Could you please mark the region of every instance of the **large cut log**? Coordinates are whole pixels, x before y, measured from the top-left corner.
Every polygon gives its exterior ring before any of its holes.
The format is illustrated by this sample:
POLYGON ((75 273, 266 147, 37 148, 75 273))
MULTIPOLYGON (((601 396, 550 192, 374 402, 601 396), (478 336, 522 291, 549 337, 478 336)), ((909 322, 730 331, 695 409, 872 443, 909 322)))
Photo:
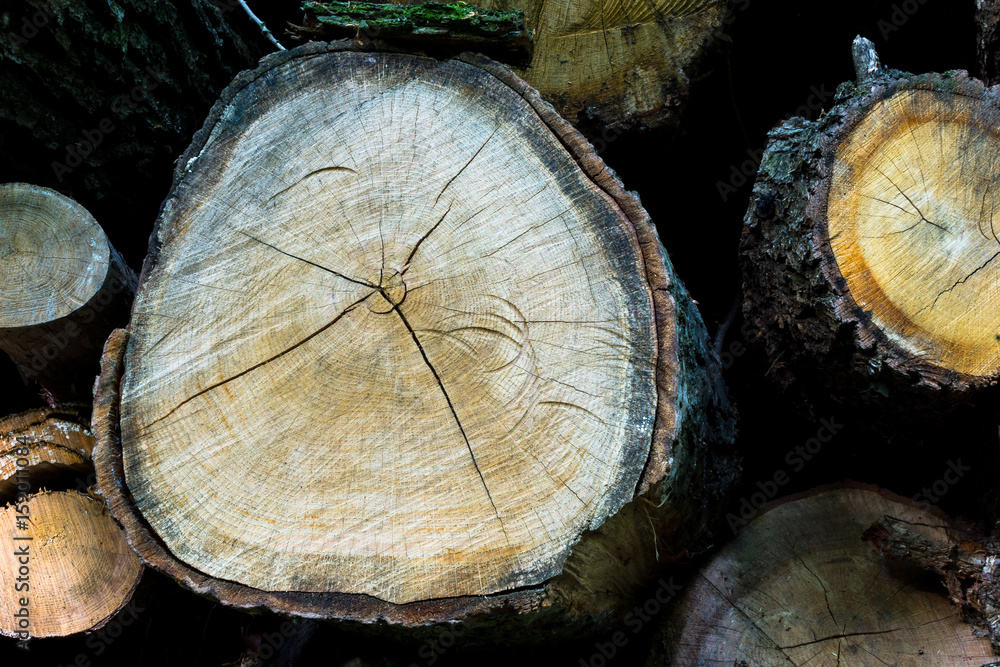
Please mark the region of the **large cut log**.
MULTIPOLYGON (((522 10, 535 42, 530 66, 514 70, 556 107, 557 112, 587 134, 606 142, 620 130, 636 128, 673 127, 678 123, 690 90, 691 78, 697 75, 707 53, 720 43, 729 4, 718 0, 625 0, 611 4, 598 0, 582 0, 571 2, 547 2, 543 0, 478 0, 470 5, 495 10, 522 10)), ((423 0, 391 0, 403 4, 418 4, 423 0)))
MULTIPOLYGON (((672 271, 646 212, 594 155, 590 145, 511 71, 479 56, 446 60, 313 43, 266 59, 231 85, 183 158, 154 234, 128 329, 109 338, 97 391, 94 423, 99 487, 144 559, 194 589, 236 606, 265 606, 288 613, 410 626, 464 619, 498 628, 505 616, 604 622, 706 529, 737 469, 732 457, 733 419, 699 315, 672 271)), ((519 640, 542 637, 540 625, 519 640)))
POLYGON ((139 0, 95 0, 91 2, 56 2, 52 0, 10 0, 4 3, 0 27, 0 145, 4 160, 0 168, 0 181, 26 181, 55 188, 79 200, 103 220, 117 215, 127 225, 138 211, 149 211, 163 195, 149 196, 167 180, 174 159, 185 147, 219 94, 237 72, 252 66, 275 47, 247 15, 238 0, 184 0, 152 3, 139 0))
POLYGON ((945 520, 934 511, 926 511, 911 501, 872 487, 856 485, 822 488, 775 502, 752 520, 739 534, 700 569, 659 633, 648 665, 682 667, 711 664, 762 667, 798 665, 983 665, 995 661, 988 640, 977 636, 942 592, 925 583, 919 571, 894 566, 861 538, 870 525, 887 515, 904 522, 916 533, 938 542, 947 540, 945 520))
POLYGON ((93 470, 92 454, 94 439, 89 428, 89 407, 65 405, 56 408, 42 408, 0 419, 0 503, 13 502, 19 494, 41 489, 61 489, 80 486, 80 481, 86 480, 93 470))
POLYGON ((836 105, 815 122, 795 117, 772 130, 757 177, 740 244, 744 277, 744 316, 759 333, 772 365, 770 375, 781 383, 855 405, 869 404, 889 422, 903 410, 906 421, 941 414, 1000 377, 1000 193, 993 185, 1000 174, 1000 142, 994 129, 1000 116, 997 91, 960 72, 914 76, 880 69, 873 51, 857 41, 859 83, 840 85, 836 105))
POLYGON ((52 403, 76 400, 90 400, 104 342, 112 329, 127 322, 136 279, 90 213, 76 202, 50 189, 21 183, 0 185, 0 275, 4 288, 0 296, 0 348, 12 358, 25 381, 34 380, 48 393, 52 403))
POLYGON ((33 638, 66 636, 97 629, 107 623, 130 599, 141 577, 143 566, 100 499, 74 491, 55 491, 35 494, 0 509, 0 536, 4 541, 4 549, 0 550, 0 582, 4 587, 4 593, 0 598, 0 635, 27 641, 33 638))

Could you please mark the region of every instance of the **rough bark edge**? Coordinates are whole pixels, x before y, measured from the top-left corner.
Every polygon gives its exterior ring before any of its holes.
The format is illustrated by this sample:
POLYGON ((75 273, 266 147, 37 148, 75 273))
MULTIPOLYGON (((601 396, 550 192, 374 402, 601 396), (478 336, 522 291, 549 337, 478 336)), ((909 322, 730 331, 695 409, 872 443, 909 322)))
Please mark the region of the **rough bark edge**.
POLYGON ((328 0, 320 2, 306 1, 301 5, 305 15, 304 26, 290 26, 289 32, 298 43, 353 38, 358 41, 385 45, 403 41, 415 48, 424 48, 436 55, 456 55, 465 51, 475 51, 496 59, 524 66, 530 65, 533 52, 532 34, 526 29, 523 10, 490 10, 459 2, 442 3, 432 1, 417 5, 328 0))
POLYGON ((964 619, 972 625, 977 636, 987 638, 995 655, 1000 655, 1000 596, 998 592, 998 547, 996 532, 990 537, 957 524, 947 526, 945 540, 930 540, 909 529, 907 522, 886 516, 873 524, 864 534, 863 539, 871 543, 882 557, 890 561, 913 565, 923 571, 937 575, 951 602, 960 609, 964 619))
MULTIPOLYGON (((54 419, 74 422, 89 430, 91 406, 84 404, 67 403, 55 407, 37 408, 4 417, 0 421, 0 437, 9 437, 14 434, 42 424, 49 419, 54 419)), ((9 450, 0 450, 2 454, 9 450)))
POLYGON ((931 416, 947 412, 969 393, 996 384, 1000 371, 990 376, 972 376, 923 362, 890 340, 884 332, 872 324, 870 315, 856 304, 839 269, 828 238, 827 202, 836 150, 876 103, 905 90, 939 91, 968 96, 1000 107, 998 89, 988 89, 963 71, 915 75, 889 70, 860 85, 845 83, 838 87, 836 105, 816 122, 794 117, 771 130, 745 218, 741 244, 741 262, 743 269, 744 317, 757 329, 772 365, 770 371, 783 390, 797 384, 798 397, 810 411, 816 407, 808 395, 815 383, 840 390, 840 398, 867 403, 886 414, 886 423, 897 421, 894 415, 903 405, 926 405, 931 416), (935 396, 928 405, 928 389, 935 396))
MULTIPOLYGON (((23 444, 17 442, 24 432, 38 426, 43 426, 49 419, 71 423, 79 427, 79 434, 93 437, 90 431, 90 407, 80 404, 65 404, 55 408, 39 408, 8 416, 0 420, 0 460, 14 461, 19 456, 15 453, 22 447, 29 449, 43 449, 64 454, 67 459, 58 461, 51 458, 33 463, 27 467, 31 489, 66 490, 67 485, 86 476, 93 466, 92 451, 82 451, 61 443, 35 439, 23 444)), ((0 506, 17 500, 17 477, 20 467, 15 466, 6 472, 0 471, 0 506)))
MULTIPOLYGON (((615 204, 634 229, 652 294, 657 333, 657 407, 650 453, 633 500, 596 530, 584 533, 567 558, 564 569, 570 571, 538 585, 484 596, 469 596, 395 604, 362 594, 289 592, 270 592, 207 576, 176 559, 141 517, 124 482, 119 425, 120 389, 128 331, 117 329, 107 341, 95 390, 94 416, 95 456, 100 491, 109 501, 114 516, 123 524, 130 543, 146 562, 198 593, 239 608, 260 608, 309 618, 347 620, 365 626, 386 623, 410 630, 459 621, 470 630, 487 625, 493 633, 507 621, 520 630, 526 614, 538 625, 518 638, 519 643, 545 639, 545 619, 561 624, 571 617, 579 633, 613 622, 620 610, 585 585, 586 580, 608 575, 602 567, 574 574, 577 552, 600 551, 601 534, 623 532, 634 539, 624 546, 642 549, 636 565, 651 575, 660 569, 657 533, 669 540, 678 534, 680 518, 692 509, 666 505, 677 459, 696 459, 691 465, 705 475, 727 472, 708 494, 693 494, 688 503, 703 517, 718 512, 736 467, 731 455, 735 415, 730 406, 699 314, 683 286, 677 281, 647 212, 596 154, 592 146, 533 89, 506 67, 479 55, 464 53, 456 59, 486 71, 526 100, 588 176, 615 204), (683 316, 695 332, 691 340, 677 340, 676 317, 683 316), (701 412, 707 407, 725 423, 717 428, 707 426, 701 412), (726 455, 717 456, 709 466, 701 465, 714 445, 722 445, 726 455), (675 440, 683 443, 682 451, 674 452, 675 440), (640 503, 654 508, 655 518, 640 503), (669 385, 672 373, 679 386, 669 385)), ((242 72, 220 97, 186 152, 178 160, 173 184, 151 233, 149 249, 138 283, 141 290, 158 261, 161 225, 171 204, 185 191, 184 177, 205 148, 218 121, 231 101, 257 78, 295 58, 345 51, 373 51, 370 46, 343 41, 308 44, 264 57, 256 70, 242 72)), ((618 547, 619 563, 629 563, 636 554, 618 547)), ((680 545, 670 558, 682 558, 688 545, 680 545)), ((380 49, 385 52, 408 53, 404 49, 380 49)))

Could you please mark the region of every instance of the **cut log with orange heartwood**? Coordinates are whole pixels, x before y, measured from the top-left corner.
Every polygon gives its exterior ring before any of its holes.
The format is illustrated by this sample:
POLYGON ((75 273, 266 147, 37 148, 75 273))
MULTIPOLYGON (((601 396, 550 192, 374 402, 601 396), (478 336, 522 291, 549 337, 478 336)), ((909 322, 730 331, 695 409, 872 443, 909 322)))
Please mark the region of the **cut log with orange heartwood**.
POLYGON ((830 395, 850 405, 874 405, 873 420, 914 422, 945 412, 1000 379, 1000 310, 995 307, 1000 288, 1000 198, 994 184, 1000 174, 1000 141, 995 130, 1000 119, 999 93, 961 72, 915 76, 881 69, 869 42, 860 39, 855 43, 859 83, 840 85, 838 103, 816 122, 793 119, 773 130, 759 171, 741 245, 744 274, 744 315, 756 330, 773 364, 770 374, 785 386, 821 385, 814 395, 830 395))

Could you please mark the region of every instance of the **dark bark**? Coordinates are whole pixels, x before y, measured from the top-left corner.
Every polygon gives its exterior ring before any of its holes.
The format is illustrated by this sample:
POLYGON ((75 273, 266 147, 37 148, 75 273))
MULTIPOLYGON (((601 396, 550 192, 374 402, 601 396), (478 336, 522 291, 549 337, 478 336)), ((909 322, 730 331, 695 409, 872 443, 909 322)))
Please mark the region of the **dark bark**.
POLYGON ((988 85, 993 85, 1000 81, 1000 5, 994 0, 976 0, 977 48, 979 75, 988 85))
POLYGON ((952 602, 960 606, 966 616, 983 636, 988 637, 995 653, 1000 654, 1000 572, 997 565, 1000 554, 1000 544, 995 537, 989 538, 965 527, 950 526, 948 520, 942 519, 942 524, 949 528, 946 538, 932 540, 915 533, 909 522, 887 515, 870 527, 863 536, 884 557, 895 563, 910 565, 938 575, 952 602))
POLYGON ((352 38, 362 41, 408 44, 436 55, 456 55, 464 51, 474 51, 511 64, 526 65, 530 63, 532 52, 532 38, 525 26, 524 11, 502 11, 482 9, 463 3, 448 3, 428 2, 421 5, 399 5, 364 2, 306 2, 303 6, 305 13, 305 26, 292 26, 290 33, 300 41, 352 38))
MULTIPOLYGON (((183 0, 179 2, 149 2, 142 0, 75 2, 68 0, 16 0, 4 5, 0 20, 0 150, 5 156, 0 181, 21 181, 47 186, 77 199, 100 220, 128 219, 143 210, 148 216, 149 189, 166 189, 169 164, 181 153, 219 93, 238 71, 252 66, 273 47, 235 0, 183 0)), ((121 247, 128 257, 132 248, 121 247)))

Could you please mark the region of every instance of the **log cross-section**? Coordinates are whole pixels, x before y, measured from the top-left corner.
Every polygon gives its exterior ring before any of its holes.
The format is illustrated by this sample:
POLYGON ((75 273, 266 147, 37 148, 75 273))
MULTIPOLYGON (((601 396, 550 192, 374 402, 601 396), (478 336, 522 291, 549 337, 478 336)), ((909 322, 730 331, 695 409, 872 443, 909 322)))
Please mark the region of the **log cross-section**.
POLYGON ((727 460, 732 416, 711 365, 704 330, 689 297, 674 280, 646 213, 594 156, 587 142, 509 70, 478 56, 448 60, 313 44, 271 58, 233 84, 180 164, 177 183, 164 208, 142 276, 128 335, 111 338, 97 395, 100 486, 146 560, 234 605, 260 604, 311 615, 418 622, 461 618, 475 609, 503 608, 515 614, 555 603, 583 617, 613 610, 656 570, 658 556, 677 558, 706 524, 735 472, 727 460), (673 476, 691 473, 683 488, 703 489, 667 503, 673 476), (620 532, 611 550, 586 537, 601 530, 620 532), (672 543, 681 522, 690 527, 672 543))
POLYGON ((1000 140, 996 133, 997 111, 980 100, 937 90, 903 90, 874 105, 839 148, 832 172, 828 208, 828 233, 834 256, 854 299, 872 314, 872 321, 892 340, 918 358, 971 376, 994 375, 1000 367, 1000 311, 992 307, 1000 284, 1000 193, 994 185, 1000 175, 1000 140))
POLYGON ((790 119, 774 129, 760 165, 741 243, 744 278, 744 315, 758 330, 771 364, 769 374, 783 386, 808 395, 814 407, 826 396, 847 405, 866 408, 866 421, 891 431, 906 423, 936 420, 1000 378, 1000 316, 995 305, 1000 289, 1000 193, 995 186, 1000 170, 998 92, 961 72, 915 75, 880 69, 875 54, 859 50, 859 84, 841 84, 836 104, 818 120, 790 119))
POLYGON ((0 283, 0 347, 16 364, 24 382, 35 381, 47 392, 50 403, 84 400, 89 402, 103 344, 111 330, 126 323, 136 278, 112 245, 96 220, 77 202, 53 190, 25 183, 0 184, 0 283))

